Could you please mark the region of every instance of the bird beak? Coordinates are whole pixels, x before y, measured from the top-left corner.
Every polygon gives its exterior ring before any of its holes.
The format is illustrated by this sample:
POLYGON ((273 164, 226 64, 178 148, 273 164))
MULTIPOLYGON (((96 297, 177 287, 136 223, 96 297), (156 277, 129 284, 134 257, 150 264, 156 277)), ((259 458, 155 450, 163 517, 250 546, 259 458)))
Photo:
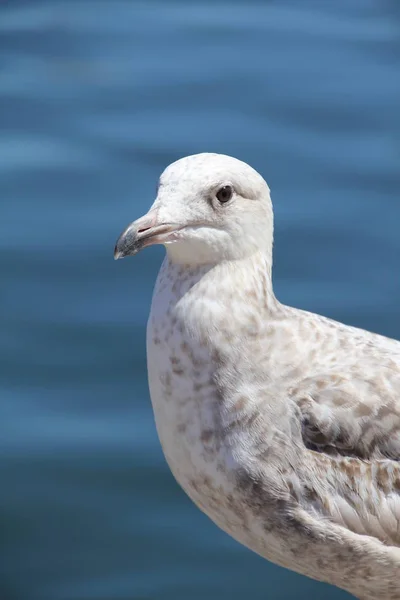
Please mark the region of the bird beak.
POLYGON ((169 224, 158 223, 157 214, 157 210, 152 209, 147 214, 133 222, 125 229, 118 239, 115 246, 114 255, 115 260, 136 254, 145 247, 166 242, 170 238, 170 234, 176 231, 176 226, 169 224))

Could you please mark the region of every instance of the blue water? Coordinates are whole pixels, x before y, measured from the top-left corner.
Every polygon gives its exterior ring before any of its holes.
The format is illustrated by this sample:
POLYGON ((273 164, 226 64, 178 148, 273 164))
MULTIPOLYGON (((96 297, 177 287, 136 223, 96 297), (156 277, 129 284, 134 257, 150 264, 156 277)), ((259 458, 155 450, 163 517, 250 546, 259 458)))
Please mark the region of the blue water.
POLYGON ((168 471, 156 436, 147 388, 145 353, 145 326, 153 284, 164 251, 153 247, 134 259, 113 263, 114 240, 127 223, 143 213, 153 201, 158 175, 168 163, 186 154, 209 150, 231 154, 248 162, 263 173, 271 186, 276 218, 274 287, 281 301, 400 339, 400 224, 400 4, 394 0, 276 0, 198 1, 3 0, 0 6, 0 184, 1 188, 0 255, 1 273, 0 402, 0 600, 216 600, 226 596, 234 600, 280 600, 305 597, 345 600, 347 594, 271 565, 231 540, 191 504, 168 471))

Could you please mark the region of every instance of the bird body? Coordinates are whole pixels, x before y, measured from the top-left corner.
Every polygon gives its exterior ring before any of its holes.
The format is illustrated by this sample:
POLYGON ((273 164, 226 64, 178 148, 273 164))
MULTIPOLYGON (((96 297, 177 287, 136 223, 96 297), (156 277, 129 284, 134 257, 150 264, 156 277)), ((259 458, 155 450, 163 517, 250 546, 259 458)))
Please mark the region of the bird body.
POLYGON ((147 217, 134 223, 122 234, 116 250, 118 256, 136 252, 149 238, 165 244, 168 251, 155 286, 147 333, 149 387, 158 433, 169 468, 188 495, 214 522, 240 542, 275 563, 342 588, 364 600, 400 598, 400 343, 317 315, 282 305, 274 296, 271 277, 273 224, 269 189, 259 174, 238 160, 219 155, 205 154, 181 159, 166 169, 161 178, 157 200, 147 217))

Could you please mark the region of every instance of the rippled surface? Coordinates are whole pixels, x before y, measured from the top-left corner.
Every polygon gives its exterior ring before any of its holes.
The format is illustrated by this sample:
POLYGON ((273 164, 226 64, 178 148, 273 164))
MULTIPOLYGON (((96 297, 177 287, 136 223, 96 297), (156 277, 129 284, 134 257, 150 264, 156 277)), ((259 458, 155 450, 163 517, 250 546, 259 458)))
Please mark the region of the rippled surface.
POLYGON ((216 599, 221 597, 281 600, 306 597, 347 598, 346 594, 275 567, 236 544, 190 504, 168 472, 156 436, 147 389, 145 354, 145 326, 154 279, 163 251, 153 247, 134 260, 113 263, 112 254, 115 238, 128 222, 145 211, 153 200, 158 174, 168 163, 185 154, 208 150, 237 155, 263 172, 272 190, 276 216, 275 287, 280 300, 400 339, 399 267, 400 12, 398 2, 306 0, 206 2, 72 1, 12 1, 0 3, 2 51, 0 77, 0 175, 2 217, 0 221, 1 302, 0 507, 2 558, 0 565, 0 597, 5 600, 216 599))

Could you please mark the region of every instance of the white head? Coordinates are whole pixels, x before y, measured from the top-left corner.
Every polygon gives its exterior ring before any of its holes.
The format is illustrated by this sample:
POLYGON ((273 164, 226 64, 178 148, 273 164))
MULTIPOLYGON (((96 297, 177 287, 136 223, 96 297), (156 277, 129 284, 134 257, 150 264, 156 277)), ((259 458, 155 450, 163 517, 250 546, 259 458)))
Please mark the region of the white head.
POLYGON ((263 178, 252 168, 244 162, 225 155, 205 153, 183 158, 169 165, 160 177, 157 197, 148 214, 133 222, 122 234, 115 247, 115 259, 135 254, 144 247, 155 244, 165 244, 170 259, 174 262, 197 265, 239 259, 261 251, 270 259, 272 254, 273 218, 269 189, 263 178))

